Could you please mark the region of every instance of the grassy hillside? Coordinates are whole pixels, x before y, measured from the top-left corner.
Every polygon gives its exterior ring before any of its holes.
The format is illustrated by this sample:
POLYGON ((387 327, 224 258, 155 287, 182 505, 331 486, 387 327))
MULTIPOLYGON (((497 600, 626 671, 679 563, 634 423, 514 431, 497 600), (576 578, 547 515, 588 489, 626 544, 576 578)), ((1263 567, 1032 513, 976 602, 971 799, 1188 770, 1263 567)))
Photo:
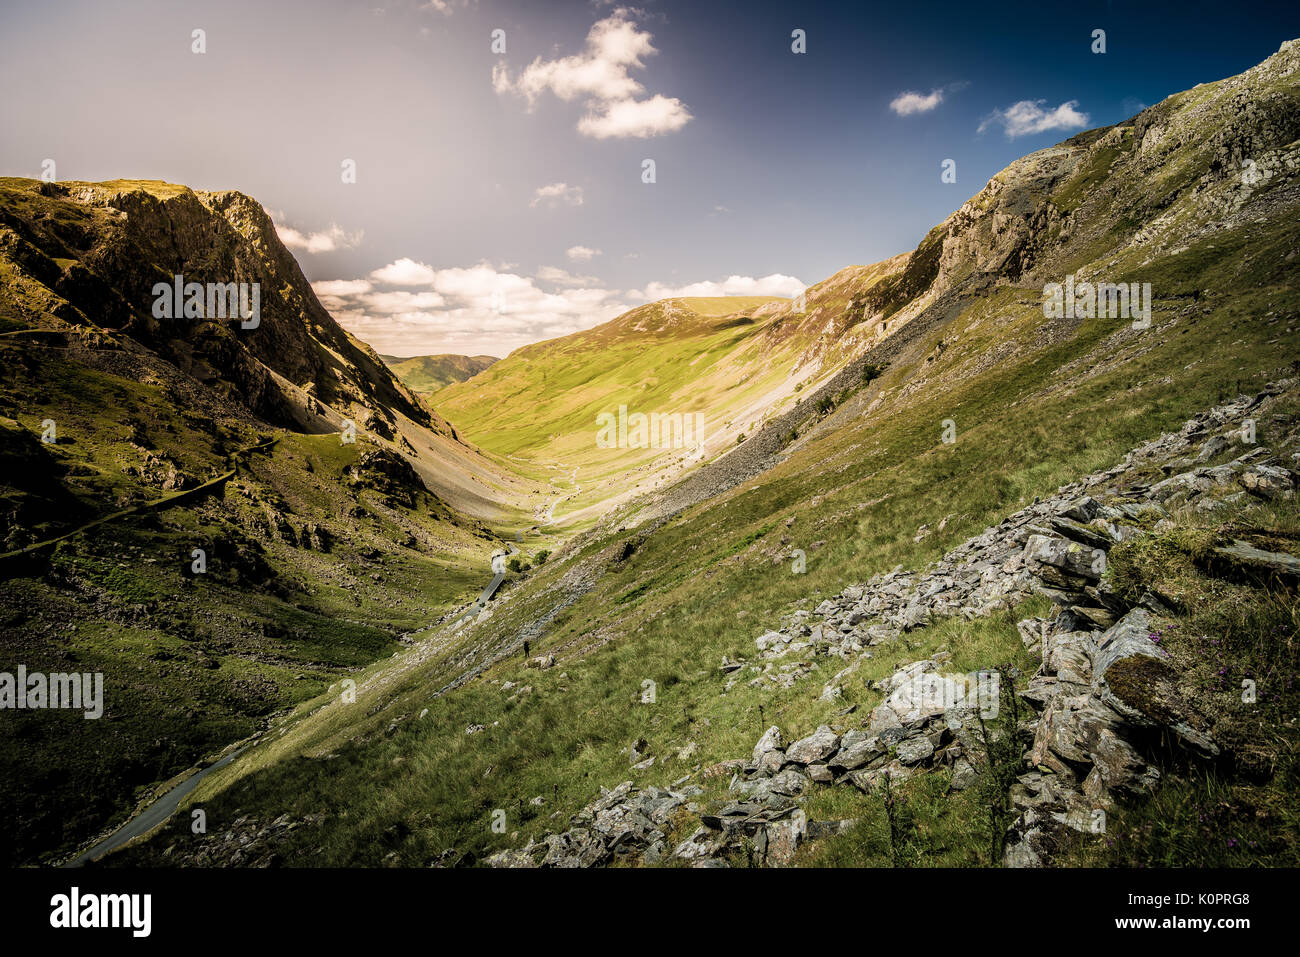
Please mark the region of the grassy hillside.
POLYGON ((647 304, 596 328, 518 350, 469 382, 448 387, 432 399, 433 407, 481 446, 554 483, 561 503, 541 518, 569 520, 568 529, 588 527, 610 505, 666 484, 700 460, 719 456, 773 415, 796 404, 808 382, 827 376, 847 360, 847 353, 831 360, 813 356, 829 322, 844 311, 844 277, 851 274, 865 285, 887 270, 855 267, 809 290, 801 313, 791 301, 765 297, 686 298, 647 304), (700 416, 701 448, 603 448, 596 435, 601 414, 617 416, 622 405, 629 414, 700 416))
POLYGON ((439 390, 450 384, 464 381, 478 374, 499 360, 492 356, 433 355, 404 358, 388 356, 380 357, 403 383, 415 393, 426 396, 439 390))
POLYGON ((486 582, 498 539, 526 522, 532 487, 457 438, 323 311, 257 203, 236 193, 208 194, 159 183, 61 184, 0 180, 0 634, 0 671, 103 673, 105 716, 25 711, 6 716, 10 732, 0 739, 0 813, 11 826, 3 863, 31 863, 64 855, 131 811, 161 783, 264 727, 269 717, 402 646, 403 634, 427 627, 466 603, 486 582), (261 325, 251 330, 222 319, 155 320, 150 310, 153 280, 176 270, 197 281, 248 277, 266 289, 261 325), (355 441, 345 441, 345 421, 355 425, 355 441), (206 567, 195 572, 196 548, 206 567))
MULTIPOLYGON (((754 471, 723 458, 697 471, 711 494, 639 497, 563 548, 508 590, 493 612, 456 635, 439 634, 368 671, 355 705, 327 692, 297 710, 278 735, 206 781, 194 796, 221 834, 195 841, 179 818, 120 863, 223 863, 243 817, 257 827, 285 814, 303 826, 256 839, 238 853, 303 864, 465 865, 567 826, 571 815, 626 778, 645 786, 688 782, 704 789, 693 801, 714 812, 729 800, 727 760, 746 757, 770 724, 792 741, 822 725, 855 729, 883 697, 876 682, 900 666, 938 653, 959 670, 1038 667, 1015 622, 1048 613, 1046 596, 982 617, 945 617, 872 648, 835 699, 818 693, 844 663, 808 655, 789 683, 764 678, 754 639, 800 610, 815 624, 820 601, 894 567, 919 568, 1061 485, 1122 461, 1128 451, 1221 401, 1296 373, 1300 291, 1294 280, 1300 204, 1300 51, 1293 47, 1251 72, 1174 96, 1122 126, 1088 133, 1011 165, 912 252, 837 291, 837 316, 863 362, 887 366, 870 379, 853 366, 818 381, 797 417, 767 426, 779 454, 754 471), (1150 329, 1117 319, 1044 316, 1043 286, 1071 275, 1151 284, 1155 301, 1150 329), (1262 182, 1242 183, 1243 155, 1268 172, 1262 182)), ((614 402, 689 403, 724 418, 789 375, 810 341, 754 364, 761 338, 773 336, 781 311, 707 315, 672 301, 638 309, 609 326, 516 353, 468 385, 448 388, 437 409, 500 454, 578 462, 614 474, 589 451, 593 414, 614 402)), ((1268 719, 1264 758, 1248 778, 1175 762, 1164 768, 1160 804, 1120 803, 1110 838, 1063 849, 1062 863, 1295 864, 1295 723, 1268 719), (1206 806, 1247 843, 1241 852, 1201 850, 1206 806), (1249 846, 1267 819, 1268 842, 1249 846)), ((1144 547, 1121 553, 1106 575, 1116 589, 1169 579, 1206 598, 1168 612, 1191 680, 1212 682, 1217 661, 1194 653, 1202 634, 1293 669, 1297 592, 1284 584, 1205 585, 1195 535, 1249 534, 1295 556, 1297 519, 1292 499, 1265 511, 1188 509, 1144 547), (1268 604, 1265 618, 1242 616, 1241 607, 1268 604)), ((852 788, 815 786, 803 806, 810 820, 855 820, 852 830, 806 846, 801 862, 832 864, 988 864, 980 792, 952 793, 950 769, 936 768, 899 786, 907 816, 905 849, 889 838, 898 802, 852 788)), ((1259 426, 1259 442, 1294 452, 1299 406, 1294 389, 1259 426)), ((669 846, 689 835, 697 819, 684 811, 674 820, 669 846)), ((1294 685, 1283 682, 1282 709, 1294 706, 1294 685)))

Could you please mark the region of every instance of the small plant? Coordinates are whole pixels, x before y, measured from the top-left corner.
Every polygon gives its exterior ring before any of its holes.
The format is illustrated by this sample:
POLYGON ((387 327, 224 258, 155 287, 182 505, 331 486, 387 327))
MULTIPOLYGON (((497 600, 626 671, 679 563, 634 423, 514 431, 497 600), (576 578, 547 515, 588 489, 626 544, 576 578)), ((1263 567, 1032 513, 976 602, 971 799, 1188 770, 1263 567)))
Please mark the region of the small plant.
POLYGON ((1020 706, 1014 683, 1014 675, 1006 665, 997 669, 999 676, 1000 727, 990 729, 982 707, 977 711, 981 743, 984 750, 985 767, 979 781, 979 798, 985 807, 990 866, 1000 866, 1008 829, 1018 815, 1010 797, 1022 768, 1022 750, 1019 738, 1020 706))
POLYGON ((534 561, 536 565, 541 565, 545 564, 551 553, 549 550, 542 549, 534 557, 534 561))
POLYGON ((892 772, 886 771, 881 779, 884 796, 883 804, 889 829, 890 861, 892 867, 903 867, 910 866, 916 854, 912 838, 914 830, 913 816, 906 797, 894 790, 892 772))

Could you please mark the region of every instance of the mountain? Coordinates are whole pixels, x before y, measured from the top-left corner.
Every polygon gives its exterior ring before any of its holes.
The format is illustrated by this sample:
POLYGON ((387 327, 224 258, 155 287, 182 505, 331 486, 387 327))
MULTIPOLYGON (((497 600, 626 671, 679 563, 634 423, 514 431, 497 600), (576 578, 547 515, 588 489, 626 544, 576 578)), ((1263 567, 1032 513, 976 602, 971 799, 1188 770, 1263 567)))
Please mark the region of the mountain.
POLYGON ((398 381, 373 352, 341 329, 321 306, 260 205, 238 192, 211 193, 155 182, 59 183, 0 179, 0 559, 4 672, 102 673, 105 699, 103 720, 53 720, 36 710, 5 714, 10 730, 0 745, 0 809, 13 828, 4 859, 27 862, 74 847, 135 806, 140 795, 230 743, 265 728, 266 718, 400 647, 402 634, 438 621, 483 586, 497 541, 528 520, 535 489, 463 439, 398 381), (245 283, 246 318, 203 318, 160 304, 178 274, 185 283, 245 283))
POLYGON ((483 355, 470 357, 459 355, 444 354, 403 358, 387 356, 380 357, 389 367, 404 385, 417 394, 427 395, 437 391, 452 383, 463 382, 481 372, 499 360, 495 357, 483 355))
POLYGON ((1296 260, 1300 245, 1300 43, 1292 42, 1251 71, 1177 94, 1115 126, 1088 132, 1014 162, 903 256, 828 279, 821 304, 652 304, 591 332, 528 348, 440 394, 435 406, 472 440, 530 470, 582 461, 613 475, 645 463, 665 480, 632 496, 610 481, 593 493, 589 520, 462 628, 436 631, 370 673, 350 711, 329 691, 295 709, 276 736, 202 782, 193 799, 227 824, 192 840, 180 818, 117 864, 628 865, 1253 865, 1297 862, 1295 689, 1299 526, 1294 505, 1300 450, 1296 260), (661 411, 690 406, 693 385, 709 394, 700 411, 749 429, 668 477, 675 450, 635 450, 635 462, 601 458, 593 416, 644 395, 661 411), (1097 316, 1080 283, 1137 284, 1134 314, 1097 316), (732 400, 723 384, 730 372, 754 393, 732 400))
POLYGON ((806 291, 802 304, 774 297, 681 298, 646 304, 595 328, 520 349, 470 381, 447 387, 431 399, 432 406, 521 470, 555 483, 562 494, 560 509, 549 508, 542 521, 561 520, 571 529, 588 526, 604 508, 673 481, 702 459, 721 455, 770 417, 801 402, 802 391, 838 370, 875 331, 851 328, 860 322, 851 302, 853 290, 862 290, 903 264, 898 258, 873 267, 851 267, 806 291), (640 448, 633 442, 595 443, 601 416, 618 417, 622 406, 626 415, 674 416, 694 423, 689 440, 663 454, 659 435, 640 448))
POLYGON ((810 289, 802 301, 677 299, 646 305, 593 330, 527 348, 436 394, 432 414, 370 354, 328 323, 255 209, 174 186, 4 183, 0 254, 5 548, 69 537, 0 561, 5 651, 32 670, 103 672, 108 721, 22 711, 0 746, 0 797, 15 862, 65 861, 178 775, 241 741, 247 749, 203 778, 181 807, 203 806, 211 828, 195 836, 184 812, 104 865, 640 866, 738 865, 1294 865, 1300 858, 1296 808, 1300 538, 1300 336, 1300 43, 1293 41, 1251 71, 1177 94, 1115 126, 1087 132, 1013 162, 909 251, 878 264, 849 267, 810 289), (176 271, 207 281, 262 281, 280 339, 269 349, 233 320, 154 321, 148 291, 176 271), (620 410, 704 416, 703 442, 684 448, 602 441, 600 421, 620 410), (496 597, 462 615, 492 551, 516 551, 496 597), (1129 291, 1126 313, 1099 315, 1085 285, 1102 283, 1129 291), (357 444, 341 441, 347 417, 359 423, 357 444), (210 570, 191 571, 200 546, 210 570))

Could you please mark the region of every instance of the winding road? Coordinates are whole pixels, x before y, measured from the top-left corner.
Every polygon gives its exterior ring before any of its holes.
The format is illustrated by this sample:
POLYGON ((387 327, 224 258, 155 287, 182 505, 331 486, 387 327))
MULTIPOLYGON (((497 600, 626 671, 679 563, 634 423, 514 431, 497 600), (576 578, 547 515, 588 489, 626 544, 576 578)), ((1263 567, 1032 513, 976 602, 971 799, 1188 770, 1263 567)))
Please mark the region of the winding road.
POLYGON ((213 764, 195 773, 168 791, 137 814, 111 835, 65 864, 64 867, 79 867, 125 845, 134 838, 147 833, 167 820, 176 810, 182 799, 196 788, 199 782, 211 772, 225 766, 246 749, 246 745, 236 749, 213 764))

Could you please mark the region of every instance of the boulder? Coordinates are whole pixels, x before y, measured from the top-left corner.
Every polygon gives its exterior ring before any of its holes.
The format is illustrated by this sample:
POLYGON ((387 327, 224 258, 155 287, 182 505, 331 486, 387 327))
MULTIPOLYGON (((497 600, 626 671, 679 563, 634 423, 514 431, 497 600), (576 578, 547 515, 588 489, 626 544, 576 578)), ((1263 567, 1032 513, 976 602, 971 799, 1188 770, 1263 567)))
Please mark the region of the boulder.
POLYGON ((920 724, 954 707, 966 706, 970 691, 964 676, 949 676, 927 671, 917 675, 897 688, 872 713, 869 724, 870 730, 875 732, 894 727, 908 727, 920 724))
POLYGON ((769 752, 780 750, 782 741, 779 726, 771 726, 761 737, 753 749, 751 763, 758 767, 762 762, 763 756, 769 752))
POLYGON ((791 744, 786 750, 786 760, 804 765, 822 762, 836 752, 840 743, 840 736, 823 724, 812 734, 791 744))

